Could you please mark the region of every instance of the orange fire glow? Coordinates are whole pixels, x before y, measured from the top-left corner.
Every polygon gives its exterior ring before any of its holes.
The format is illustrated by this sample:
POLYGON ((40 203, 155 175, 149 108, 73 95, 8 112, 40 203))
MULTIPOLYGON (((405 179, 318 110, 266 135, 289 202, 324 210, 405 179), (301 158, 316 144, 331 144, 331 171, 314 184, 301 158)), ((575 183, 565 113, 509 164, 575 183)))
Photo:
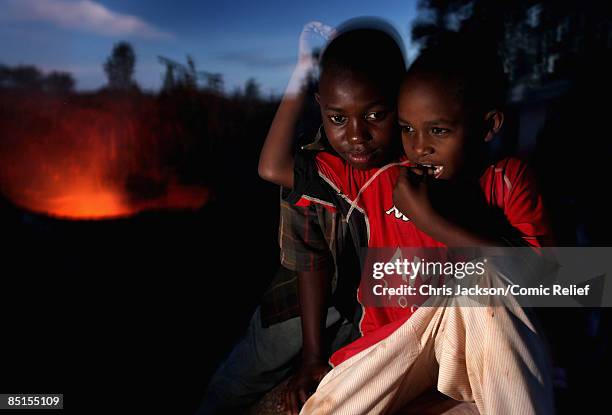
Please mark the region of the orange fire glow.
POLYGON ((209 190, 202 186, 181 184, 175 167, 164 162, 164 151, 185 147, 185 143, 173 143, 169 137, 160 137, 161 131, 169 131, 150 121, 156 118, 154 99, 124 102, 98 98, 92 101, 67 104, 58 98, 46 97, 30 98, 0 103, 18 115, 11 117, 0 117, 0 190, 15 204, 28 210, 62 218, 77 219, 95 219, 125 217, 146 210, 173 209, 198 209, 209 200, 209 190))

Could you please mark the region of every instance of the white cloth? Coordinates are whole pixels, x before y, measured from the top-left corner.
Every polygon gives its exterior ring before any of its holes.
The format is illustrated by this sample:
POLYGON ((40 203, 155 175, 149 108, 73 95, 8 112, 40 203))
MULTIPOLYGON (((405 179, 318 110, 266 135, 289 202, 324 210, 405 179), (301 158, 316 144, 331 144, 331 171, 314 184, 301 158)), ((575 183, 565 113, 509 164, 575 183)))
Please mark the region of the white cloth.
MULTIPOLYGON (((323 379, 316 391, 306 403, 299 414, 323 415, 393 414, 432 386, 436 386, 439 391, 457 400, 475 402, 480 414, 536 414, 541 415, 554 413, 549 356, 541 336, 524 310, 510 299, 505 299, 505 305, 492 301, 485 305, 478 305, 470 298, 438 298, 428 300, 431 306, 422 306, 402 325, 388 337, 338 365, 323 379)), ((495 267, 489 266, 481 285, 499 286, 504 277, 495 267)))

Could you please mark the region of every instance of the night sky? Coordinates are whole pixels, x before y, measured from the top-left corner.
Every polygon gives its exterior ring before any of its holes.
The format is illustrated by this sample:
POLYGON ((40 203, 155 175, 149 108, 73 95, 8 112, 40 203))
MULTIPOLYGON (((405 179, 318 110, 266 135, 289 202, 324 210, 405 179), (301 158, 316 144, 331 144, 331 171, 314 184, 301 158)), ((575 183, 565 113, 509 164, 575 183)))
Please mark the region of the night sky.
POLYGON ((45 71, 58 70, 71 72, 76 80, 78 90, 91 90, 103 86, 106 80, 102 65, 117 41, 128 40, 134 47, 137 55, 136 80, 144 89, 157 90, 161 86, 164 67, 157 62, 157 56, 162 55, 183 63, 187 54, 192 54, 198 70, 223 73, 227 92, 231 91, 252 76, 261 84, 263 93, 282 93, 297 55, 297 41, 303 25, 313 19, 335 26, 350 18, 362 16, 378 16, 390 22, 403 35, 409 58, 414 54, 409 44, 409 27, 415 16, 417 1, 384 0, 374 1, 367 0, 345 1, 316 0, 305 2, 235 0, 231 1, 184 0, 172 2, 163 0, 0 0, 0 63, 7 65, 32 64, 45 71))

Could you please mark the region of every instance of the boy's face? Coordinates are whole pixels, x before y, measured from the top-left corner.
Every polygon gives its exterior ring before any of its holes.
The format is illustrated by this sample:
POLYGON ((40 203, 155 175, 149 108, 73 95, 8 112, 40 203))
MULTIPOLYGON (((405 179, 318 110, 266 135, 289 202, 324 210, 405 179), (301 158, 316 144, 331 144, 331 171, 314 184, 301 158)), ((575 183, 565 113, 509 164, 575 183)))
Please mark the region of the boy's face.
MULTIPOLYGON (((475 154, 474 149, 485 141, 491 138, 492 134, 484 133, 483 137, 477 137, 480 133, 469 126, 477 126, 478 122, 469 122, 468 117, 460 99, 452 93, 455 88, 450 85, 434 78, 429 78, 417 75, 413 75, 406 78, 400 90, 398 109, 398 119, 401 129, 401 133, 404 150, 409 160, 419 165, 432 166, 426 171, 437 179, 455 179, 466 172, 471 155, 475 154)), ((480 123, 485 126, 485 117, 480 123)))
POLYGON ((337 153, 351 165, 359 169, 367 169, 381 165, 388 161, 399 144, 395 106, 385 94, 371 82, 366 80, 362 77, 347 75, 342 76, 323 74, 320 80, 317 97, 321 110, 324 129, 330 144, 337 153))

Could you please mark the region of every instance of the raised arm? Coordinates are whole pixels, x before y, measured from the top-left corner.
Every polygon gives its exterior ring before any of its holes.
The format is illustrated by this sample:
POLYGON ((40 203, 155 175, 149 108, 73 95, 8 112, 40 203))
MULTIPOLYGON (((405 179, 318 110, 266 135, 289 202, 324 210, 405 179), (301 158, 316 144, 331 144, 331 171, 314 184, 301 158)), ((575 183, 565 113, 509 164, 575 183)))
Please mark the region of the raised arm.
POLYGON ((299 117, 303 107, 305 96, 303 85, 305 79, 303 75, 306 71, 298 64, 293 74, 286 92, 282 99, 266 138, 260 156, 258 170, 260 177, 267 181, 289 188, 293 188, 293 175, 294 161, 292 149, 293 145, 292 138, 299 117))
POLYGON ((295 68, 264 143, 260 156, 258 168, 259 175, 265 180, 289 188, 293 188, 293 172, 294 168, 293 147, 292 141, 297 123, 303 108, 305 97, 305 86, 308 76, 316 67, 317 63, 312 54, 309 42, 314 35, 325 40, 333 34, 333 29, 319 22, 310 22, 304 28, 300 36, 300 45, 298 63, 295 68))

